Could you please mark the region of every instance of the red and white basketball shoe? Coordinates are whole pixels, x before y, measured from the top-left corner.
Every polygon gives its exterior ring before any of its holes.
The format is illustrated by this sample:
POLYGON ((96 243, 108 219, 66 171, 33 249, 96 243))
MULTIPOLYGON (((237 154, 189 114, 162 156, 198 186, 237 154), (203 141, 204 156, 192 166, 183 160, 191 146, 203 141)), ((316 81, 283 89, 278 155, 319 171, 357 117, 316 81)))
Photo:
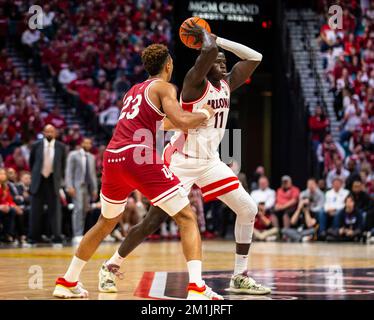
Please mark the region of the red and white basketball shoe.
POLYGON ((88 298, 88 291, 83 287, 82 283, 78 282, 69 282, 67 281, 63 278, 58 278, 56 281, 56 286, 53 293, 53 296, 60 298, 68 299, 73 298, 88 298))
POLYGON ((204 285, 200 287, 198 286, 194 283, 190 283, 188 286, 187 290, 188 290, 187 300, 224 300, 224 298, 220 295, 216 293, 208 286, 204 284, 204 285))

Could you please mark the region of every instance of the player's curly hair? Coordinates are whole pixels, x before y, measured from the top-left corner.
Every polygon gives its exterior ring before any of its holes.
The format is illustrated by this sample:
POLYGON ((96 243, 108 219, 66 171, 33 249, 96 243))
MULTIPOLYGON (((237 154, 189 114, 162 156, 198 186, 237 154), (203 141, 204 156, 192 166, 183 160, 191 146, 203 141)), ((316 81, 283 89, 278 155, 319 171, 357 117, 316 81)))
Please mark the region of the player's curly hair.
POLYGON ((149 74, 149 75, 153 76, 159 74, 164 66, 169 56, 169 52, 167 47, 165 45, 159 44, 152 44, 143 50, 141 58, 145 69, 149 74))

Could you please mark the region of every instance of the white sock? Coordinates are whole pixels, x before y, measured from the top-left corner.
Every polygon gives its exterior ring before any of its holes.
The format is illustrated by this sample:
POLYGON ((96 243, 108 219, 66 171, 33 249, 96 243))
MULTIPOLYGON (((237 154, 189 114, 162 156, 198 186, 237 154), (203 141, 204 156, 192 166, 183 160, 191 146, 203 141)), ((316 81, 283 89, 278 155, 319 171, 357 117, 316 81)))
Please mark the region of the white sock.
POLYGON ((85 261, 75 256, 74 256, 71 262, 67 271, 64 276, 64 279, 69 282, 75 282, 79 280, 80 274, 84 266, 86 265, 87 261, 85 261))
POLYGON ((200 287, 204 285, 204 281, 202 279, 202 262, 199 260, 191 260, 187 262, 187 264, 189 275, 189 283, 194 283, 198 286, 200 287))
POLYGON ((247 270, 248 260, 248 255, 243 255, 235 254, 235 262, 234 275, 240 274, 247 270))
POLYGON ((122 266, 121 265, 124 259, 123 257, 119 255, 118 251, 116 251, 113 255, 106 263, 107 266, 113 264, 118 266, 122 266))

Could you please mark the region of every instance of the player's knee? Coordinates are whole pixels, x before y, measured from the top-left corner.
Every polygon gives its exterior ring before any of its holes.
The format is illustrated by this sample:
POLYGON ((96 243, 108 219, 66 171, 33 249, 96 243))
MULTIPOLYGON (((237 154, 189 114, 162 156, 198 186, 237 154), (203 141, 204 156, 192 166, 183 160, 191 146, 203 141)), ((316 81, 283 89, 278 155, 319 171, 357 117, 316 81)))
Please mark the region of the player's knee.
POLYGON ((105 235, 107 235, 111 233, 117 224, 119 220, 119 216, 115 217, 116 218, 109 219, 101 215, 97 223, 99 226, 98 230, 99 230, 105 235))
POLYGON ((159 229, 163 221, 162 219, 162 221, 156 217, 151 217, 153 218, 143 220, 143 222, 141 222, 143 231, 144 234, 147 235, 153 234, 155 232, 159 229))
POLYGON ((255 218, 255 217, 258 212, 258 208, 256 204, 249 194, 245 192, 245 194, 243 193, 239 199, 239 207, 236 213, 238 219, 244 222, 248 222, 248 221, 252 222, 255 218))
POLYGON ((180 211, 174 216, 173 217, 176 222, 179 226, 184 226, 190 224, 196 224, 197 222, 196 214, 193 211, 189 205, 188 205, 180 211))

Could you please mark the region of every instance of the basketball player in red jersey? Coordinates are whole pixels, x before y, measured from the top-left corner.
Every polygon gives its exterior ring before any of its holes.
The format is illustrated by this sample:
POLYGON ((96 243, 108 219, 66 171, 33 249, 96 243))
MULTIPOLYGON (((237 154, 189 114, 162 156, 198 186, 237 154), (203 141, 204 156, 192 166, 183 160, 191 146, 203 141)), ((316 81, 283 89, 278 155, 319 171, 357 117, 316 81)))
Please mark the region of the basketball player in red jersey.
MULTIPOLYGON (((194 65, 187 74, 184 80, 181 96, 181 104, 184 109, 195 112, 208 103, 216 110, 215 117, 208 121, 205 127, 185 132, 177 131, 172 138, 170 145, 165 148, 164 154, 166 161, 170 163, 169 169, 179 177, 188 192, 194 183, 201 189, 205 202, 217 198, 223 202, 236 214, 235 231, 236 250, 233 275, 230 280, 229 291, 235 293, 256 294, 268 294, 272 290, 255 282, 249 275, 247 270, 248 260, 248 254, 252 238, 255 216, 257 212, 257 205, 239 182, 237 177, 228 166, 219 159, 218 148, 224 133, 230 106, 230 93, 242 85, 254 71, 263 58, 261 54, 243 45, 218 37, 209 33, 195 24, 190 25, 185 34, 195 37, 198 41, 202 41, 202 49, 194 65), (218 46, 233 53, 242 60, 235 64, 230 72, 227 72, 225 54, 218 51, 218 46)), ((156 231, 167 216, 160 207, 152 207, 142 222, 132 228, 117 252, 102 267, 99 274, 99 289, 104 292, 116 292, 115 274, 106 272, 106 265, 114 265, 118 268, 129 253, 149 235, 156 231)), ((170 129, 179 127, 170 119, 166 119, 165 127, 170 129)))
POLYGON ((169 83, 173 69, 173 62, 168 50, 164 45, 155 44, 146 48, 142 54, 142 59, 145 69, 150 75, 149 79, 132 87, 123 98, 123 105, 117 126, 104 154, 103 163, 101 198, 102 214, 99 221, 84 237, 64 277, 57 279, 53 295, 62 298, 87 297, 88 293, 79 281, 79 276, 83 267, 90 258, 102 240, 106 230, 114 227, 125 208, 128 195, 136 189, 146 196, 154 206, 160 207, 175 220, 180 229, 182 246, 187 263, 192 286, 196 287, 200 294, 200 298, 206 300, 222 300, 223 298, 212 291, 204 282, 201 277, 201 240, 195 215, 189 204, 188 194, 184 189, 179 180, 163 163, 156 151, 156 133, 165 115, 176 125, 184 130, 201 126, 214 115, 214 110, 207 105, 199 111, 192 113, 184 111, 178 103, 174 86, 169 83))

